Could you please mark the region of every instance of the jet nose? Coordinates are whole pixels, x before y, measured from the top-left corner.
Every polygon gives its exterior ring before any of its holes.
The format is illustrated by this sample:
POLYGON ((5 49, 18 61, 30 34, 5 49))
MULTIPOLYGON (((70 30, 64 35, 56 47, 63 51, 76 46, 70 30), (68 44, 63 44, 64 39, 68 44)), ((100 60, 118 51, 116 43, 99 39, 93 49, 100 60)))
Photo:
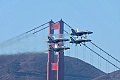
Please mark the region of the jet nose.
POLYGON ((90 42, 93 40, 88 40, 90 42))
POLYGON ((68 46, 66 49, 70 49, 68 46))
POLYGON ((68 39, 66 39, 66 41, 71 41, 68 39))
POLYGON ((87 34, 92 34, 94 32, 88 31, 87 34))
POLYGON ((90 34, 94 33, 90 31, 89 34, 90 34))

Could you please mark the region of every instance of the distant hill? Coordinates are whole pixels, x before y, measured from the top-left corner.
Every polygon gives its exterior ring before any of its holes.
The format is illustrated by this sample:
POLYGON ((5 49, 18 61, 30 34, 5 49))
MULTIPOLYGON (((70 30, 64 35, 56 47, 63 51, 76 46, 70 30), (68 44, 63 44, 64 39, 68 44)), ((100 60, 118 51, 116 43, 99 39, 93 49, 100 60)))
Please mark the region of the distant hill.
POLYGON ((94 80, 120 80, 120 70, 117 71, 103 75, 97 78, 93 79, 94 80))
MULTIPOLYGON (((46 80, 46 68, 47 58, 47 54, 43 53, 44 54, 34 53, 29 53, 25 54, 24 52, 24 54, 8 55, 0 55, 0 80, 46 80)), ((101 71, 89 64, 84 62, 85 61, 80 60, 76 58, 68 57, 63 58, 65 59, 65 80, 91 80, 99 76, 104 75, 105 75, 105 73, 101 71)))

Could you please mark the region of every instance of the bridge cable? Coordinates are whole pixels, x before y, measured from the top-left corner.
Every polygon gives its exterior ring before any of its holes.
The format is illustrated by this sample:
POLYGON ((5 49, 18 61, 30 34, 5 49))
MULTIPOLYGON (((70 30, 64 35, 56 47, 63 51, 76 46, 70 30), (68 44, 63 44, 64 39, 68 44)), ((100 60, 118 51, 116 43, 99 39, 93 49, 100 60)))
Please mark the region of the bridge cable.
POLYGON ((70 35, 66 30, 64 30, 66 33, 70 35))
POLYGON ((33 34, 37 33, 49 27, 48 25, 47 27, 45 27, 39 30, 32 33, 33 34))
MULTIPOLYGON (((101 68, 101 57, 100 59, 100 70, 101 68)), ((101 49, 100 51, 100 56, 101 54, 101 49)))
MULTIPOLYGON (((100 55, 96 52, 87 46, 82 43, 83 45, 93 52, 106 61, 115 67, 119 69, 120 69, 120 68, 108 60, 104 58, 104 57, 100 55)), ((120 61, 115 58, 109 54, 99 47, 100 50, 104 52, 109 56, 116 60, 118 62, 120 62, 120 61)), ((67 34, 68 34, 68 32, 64 30, 67 34)), ((92 41, 91 43, 95 45, 92 41)), ((96 47, 98 47, 97 44, 96 47)))
POLYGON ((102 56, 87 46, 82 43, 84 46, 93 52, 97 55, 99 56, 106 61, 112 65, 120 70, 120 68, 108 60, 106 59, 102 56))
MULTIPOLYGON (((91 43, 96 47, 102 51, 115 60, 120 63, 120 61, 111 55, 101 48, 96 45, 95 43, 91 42, 89 43, 91 43)), ((69 28, 73 28, 71 26, 64 22, 69 28)), ((67 31, 64 30, 66 33, 70 35, 67 31)))
POLYGON ((49 23, 50 22, 47 22, 37 27, 30 30, 24 33, 28 33, 41 27, 49 23))
POLYGON ((39 26, 28 31, 17 36, 7 40, 7 41, 2 42, 2 44, 15 39, 20 37, 24 35, 30 33, 28 32, 32 32, 32 31, 37 29, 47 24, 48 23, 50 23, 48 22, 46 23, 45 23, 39 26))
POLYGON ((120 61, 119 60, 115 58, 111 55, 105 51, 101 48, 96 45, 95 43, 91 42, 92 44, 98 48, 109 56, 114 59, 118 62, 120 63, 120 61))
POLYGON ((69 28, 73 28, 71 26, 64 22, 69 28))

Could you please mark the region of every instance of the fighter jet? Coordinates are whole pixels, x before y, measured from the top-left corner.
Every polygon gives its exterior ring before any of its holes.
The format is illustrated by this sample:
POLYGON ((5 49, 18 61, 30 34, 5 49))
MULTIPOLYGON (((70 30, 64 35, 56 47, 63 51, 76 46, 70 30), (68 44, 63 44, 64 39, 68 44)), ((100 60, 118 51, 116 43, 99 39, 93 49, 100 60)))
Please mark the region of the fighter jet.
POLYGON ((73 29, 70 30, 72 31, 71 35, 79 37, 77 36, 80 36, 90 34, 94 33, 92 32, 87 30, 83 31, 78 31, 78 28, 76 31, 73 29))
POLYGON ((49 51, 54 50, 52 51, 58 52, 64 50, 71 49, 68 47, 62 46, 57 48, 53 48, 50 44, 49 46, 49 51))
POLYGON ((76 39, 76 40, 71 37, 69 38, 71 39, 70 43, 75 43, 77 47, 77 44, 80 44, 81 47, 81 43, 84 42, 85 45, 85 42, 90 42, 92 40, 88 39, 76 39))
POLYGON ((48 40, 47 43, 57 43, 65 41, 69 41, 69 39, 62 38, 54 39, 54 37, 52 37, 48 36, 48 40))

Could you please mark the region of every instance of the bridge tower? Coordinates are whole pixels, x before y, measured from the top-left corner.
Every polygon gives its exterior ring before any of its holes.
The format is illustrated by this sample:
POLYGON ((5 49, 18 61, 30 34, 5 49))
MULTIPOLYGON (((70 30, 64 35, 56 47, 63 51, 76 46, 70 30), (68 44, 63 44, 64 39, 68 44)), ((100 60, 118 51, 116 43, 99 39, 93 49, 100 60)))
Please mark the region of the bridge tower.
MULTIPOLYGON (((58 52, 57 62, 54 61, 54 51, 48 51, 48 55, 47 70, 47 80, 54 80, 54 75, 55 77, 54 71, 56 71, 56 79, 59 80, 64 80, 64 52, 62 51, 58 52)), ((63 35, 60 35, 64 33, 64 21, 63 23, 62 18, 59 22, 55 23, 51 20, 49 23, 48 34, 50 35, 54 34, 54 30, 58 30, 58 33, 59 37, 63 37, 63 35)), ((60 44, 59 45, 59 46, 63 46, 65 44, 62 43, 60 44)), ((53 42, 52 45, 54 46, 53 42)))

